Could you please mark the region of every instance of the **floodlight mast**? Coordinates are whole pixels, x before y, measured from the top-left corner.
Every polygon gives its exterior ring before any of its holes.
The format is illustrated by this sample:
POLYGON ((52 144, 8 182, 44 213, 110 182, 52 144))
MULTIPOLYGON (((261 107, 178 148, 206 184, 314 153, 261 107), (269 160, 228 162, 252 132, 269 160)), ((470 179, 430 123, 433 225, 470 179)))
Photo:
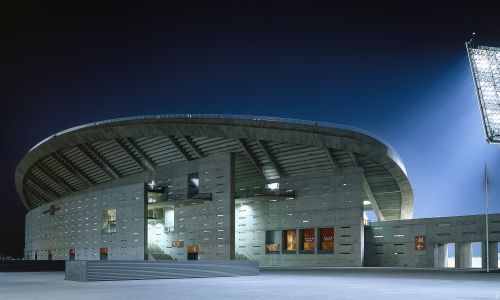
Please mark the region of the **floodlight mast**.
POLYGON ((471 44, 473 40, 465 42, 475 87, 479 106, 483 123, 486 139, 488 143, 496 144, 500 144, 500 48, 480 46, 476 49, 471 44))

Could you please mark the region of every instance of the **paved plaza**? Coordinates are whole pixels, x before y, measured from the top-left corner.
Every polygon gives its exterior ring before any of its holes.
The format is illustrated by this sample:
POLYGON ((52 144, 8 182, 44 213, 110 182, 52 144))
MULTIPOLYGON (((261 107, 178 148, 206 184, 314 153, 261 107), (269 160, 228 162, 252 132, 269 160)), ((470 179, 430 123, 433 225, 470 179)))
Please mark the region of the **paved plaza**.
POLYGON ((64 280, 64 272, 0 273, 0 299, 133 299, 253 299, 381 299, 385 300, 398 299, 500 299, 500 273, 482 273, 478 271, 369 268, 280 269, 267 269, 262 270, 260 276, 184 279, 101 282, 74 282, 64 280))

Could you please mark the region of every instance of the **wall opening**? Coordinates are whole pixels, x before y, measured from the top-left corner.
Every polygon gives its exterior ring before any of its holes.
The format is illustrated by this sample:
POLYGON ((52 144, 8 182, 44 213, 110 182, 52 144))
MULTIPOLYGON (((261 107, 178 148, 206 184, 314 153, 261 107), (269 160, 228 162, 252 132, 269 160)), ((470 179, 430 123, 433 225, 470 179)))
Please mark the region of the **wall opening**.
POLYGON ((446 246, 445 267, 448 268, 455 268, 456 264, 455 263, 455 243, 447 243, 446 246))
POLYGON ((116 210, 115 208, 111 208, 109 209, 105 209, 102 211, 101 220, 101 230, 103 234, 116 233, 116 210))
POLYGON ((482 243, 480 242, 473 242, 472 244, 471 242, 472 252, 472 263, 471 267, 474 268, 482 268, 482 243))

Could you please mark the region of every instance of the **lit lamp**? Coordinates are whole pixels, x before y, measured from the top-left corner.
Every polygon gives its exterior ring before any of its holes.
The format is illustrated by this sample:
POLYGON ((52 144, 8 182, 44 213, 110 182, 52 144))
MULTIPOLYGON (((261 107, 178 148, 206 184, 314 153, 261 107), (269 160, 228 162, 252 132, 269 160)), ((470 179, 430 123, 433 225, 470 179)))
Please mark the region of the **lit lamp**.
POLYGON ((500 48, 493 47, 479 46, 476 48, 467 41, 466 46, 473 76, 480 110, 484 127, 487 143, 500 144, 500 48))

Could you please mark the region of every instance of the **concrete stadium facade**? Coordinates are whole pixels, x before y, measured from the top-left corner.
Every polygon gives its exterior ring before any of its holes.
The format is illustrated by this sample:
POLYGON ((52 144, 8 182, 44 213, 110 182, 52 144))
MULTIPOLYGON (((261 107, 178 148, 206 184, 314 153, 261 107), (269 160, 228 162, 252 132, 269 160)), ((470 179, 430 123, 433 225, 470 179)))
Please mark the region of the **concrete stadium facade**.
MULTIPOLYGON (((26 259, 81 260, 258 260, 262 266, 372 266, 443 267, 445 259, 444 251, 446 243, 457 242, 458 267, 469 267, 471 241, 484 241, 484 216, 424 219, 413 220, 413 192, 401 159, 390 146, 367 132, 344 126, 276 118, 220 115, 157 115, 104 121, 72 128, 51 136, 34 147, 21 161, 16 170, 16 187, 22 201, 29 211, 26 216, 25 255, 26 259), (364 216, 369 211, 376 215, 379 222, 370 224, 364 216), (417 249, 417 237, 424 241, 417 249)), ((495 258, 498 252, 495 247, 500 239, 500 216, 493 214, 490 218, 490 256, 495 258)))

